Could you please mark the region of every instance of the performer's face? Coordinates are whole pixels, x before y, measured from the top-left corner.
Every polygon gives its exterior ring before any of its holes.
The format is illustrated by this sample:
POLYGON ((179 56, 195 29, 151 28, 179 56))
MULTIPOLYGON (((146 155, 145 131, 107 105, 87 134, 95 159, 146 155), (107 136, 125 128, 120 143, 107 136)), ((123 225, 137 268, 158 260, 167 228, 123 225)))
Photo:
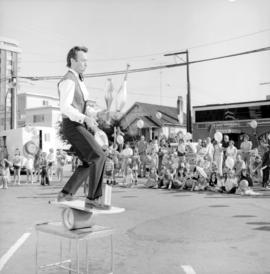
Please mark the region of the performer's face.
POLYGON ((87 55, 86 53, 82 51, 78 51, 77 53, 77 57, 75 61, 75 59, 70 59, 72 60, 71 62, 72 70, 73 68, 76 72, 80 73, 82 73, 86 70, 87 66, 87 55))

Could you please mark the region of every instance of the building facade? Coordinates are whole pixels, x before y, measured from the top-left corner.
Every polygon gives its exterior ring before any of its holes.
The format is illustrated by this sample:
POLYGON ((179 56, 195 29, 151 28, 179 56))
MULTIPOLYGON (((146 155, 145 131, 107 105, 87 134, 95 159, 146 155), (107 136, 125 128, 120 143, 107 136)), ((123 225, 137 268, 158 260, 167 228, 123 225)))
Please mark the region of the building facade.
POLYGON ((21 93, 17 95, 17 111, 18 127, 22 127, 26 125, 41 126, 55 127, 55 126, 60 119, 59 98, 52 96, 48 96, 34 93, 30 93, 21 93))
POLYGON ((21 52, 17 41, 11 39, 0 37, 0 130, 16 128, 17 124, 16 117, 16 104, 17 84, 18 62, 18 57, 21 52))
POLYGON ((213 139, 215 132, 218 131, 229 136, 230 139, 234 141, 237 147, 239 148, 243 135, 246 133, 255 144, 258 138, 263 137, 268 138, 270 131, 270 100, 264 100, 260 101, 255 101, 235 103, 225 104, 221 104, 198 106, 193 106, 193 137, 194 141, 210 136, 213 139), (257 125, 254 128, 253 124, 257 125))
POLYGON ((157 138, 161 135, 165 135, 167 137, 175 135, 180 131, 186 134, 186 115, 178 107, 182 104, 177 103, 177 107, 173 107, 142 103, 137 101, 122 117, 120 120, 120 124, 123 129, 127 131, 129 135, 133 136, 137 136, 144 135, 148 141, 157 138), (139 120, 142 120, 143 122, 142 128, 139 128, 137 124, 139 120))

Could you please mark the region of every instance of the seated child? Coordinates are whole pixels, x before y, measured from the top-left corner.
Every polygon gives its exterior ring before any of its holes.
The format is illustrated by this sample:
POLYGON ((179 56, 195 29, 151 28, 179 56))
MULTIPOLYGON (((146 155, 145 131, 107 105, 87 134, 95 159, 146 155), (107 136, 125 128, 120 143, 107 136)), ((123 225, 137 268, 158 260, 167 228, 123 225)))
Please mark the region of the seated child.
POLYGON ((163 166, 162 165, 159 173, 158 176, 158 188, 162 188, 160 187, 164 186, 164 182, 166 170, 167 169, 163 166))
POLYGON ((207 179, 201 175, 199 173, 198 176, 197 182, 196 182, 194 187, 193 190, 198 191, 202 191, 206 190, 207 186, 207 179))
POLYGON ((251 177, 249 175, 247 169, 242 169, 240 173, 240 178, 239 182, 243 180, 246 180, 248 182, 248 186, 251 187, 253 186, 253 182, 251 177))
POLYGON ((153 164, 151 155, 149 153, 147 156, 146 154, 145 161, 145 176, 147 179, 150 173, 150 170, 153 164))
POLYGON ((129 187, 129 188, 133 185, 134 179, 132 170, 129 165, 126 170, 126 174, 123 179, 123 181, 119 183, 119 186, 124 187, 129 187))
POLYGON ((207 188, 206 189, 210 191, 217 192, 219 191, 218 185, 217 174, 216 172, 212 172, 209 179, 207 188))
POLYGON ((150 170, 150 171, 149 175, 145 184, 145 187, 150 188, 154 188, 158 187, 158 177, 156 169, 153 166, 150 170))
POLYGON ((164 189, 167 188, 167 189, 171 189, 174 175, 173 170, 173 168, 171 167, 169 168, 165 168, 165 172, 163 182, 163 186, 160 188, 164 189))
POLYGON ((171 167, 166 170, 168 170, 167 175, 168 173, 168 182, 169 180, 168 189, 170 190, 172 188, 174 179, 176 173, 176 169, 172 168, 174 167, 172 165, 171 167))
POLYGON ((190 189, 192 192, 196 184, 198 179, 198 175, 195 167, 191 167, 188 163, 186 166, 187 171, 186 174, 186 179, 183 184, 181 188, 181 190, 186 189, 190 189))
POLYGON ((239 186, 236 191, 236 194, 245 195, 250 195, 252 196, 261 195, 260 193, 256 192, 249 188, 248 183, 248 181, 246 180, 241 180, 239 184, 239 186))
POLYGON ((186 179, 186 170, 182 164, 180 167, 181 168, 178 168, 175 174, 173 182, 173 187, 177 189, 181 188, 183 185, 186 179))
POLYGON ((230 170, 228 173, 228 174, 224 182, 224 185, 226 192, 231 194, 235 193, 238 186, 238 181, 233 170, 230 170))

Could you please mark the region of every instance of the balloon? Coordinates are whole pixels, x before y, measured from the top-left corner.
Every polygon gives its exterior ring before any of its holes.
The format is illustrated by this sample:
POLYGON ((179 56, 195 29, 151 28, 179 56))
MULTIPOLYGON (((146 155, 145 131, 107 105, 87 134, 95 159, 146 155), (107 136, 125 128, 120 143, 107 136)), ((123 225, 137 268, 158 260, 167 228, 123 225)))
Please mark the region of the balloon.
POLYGON ((122 135, 118 135, 116 139, 117 143, 121 145, 122 144, 124 143, 124 139, 122 135))
POLYGON ((257 129, 257 121, 256 120, 252 120, 250 123, 251 128, 255 129, 256 127, 257 129))
POLYGON ((141 119, 137 121, 137 127, 141 129, 141 127, 142 129, 144 125, 144 121, 141 119))
POLYGON ((162 113, 158 112, 156 114, 156 118, 159 119, 163 118, 162 117, 162 113))
POLYGON ((225 164, 229 169, 233 169, 235 163, 233 158, 231 157, 227 157, 226 162, 225 160, 225 164))
POLYGON ((247 190, 248 188, 248 181, 246 180, 241 180, 239 184, 239 188, 243 191, 243 190, 247 190))
POLYGON ((191 140, 192 138, 192 134, 188 132, 187 132, 185 136, 186 141, 187 140, 191 140))
POLYGON ((221 132, 217 132, 214 134, 214 138, 217 142, 221 142, 223 137, 222 133, 221 132))
POLYGON ((94 136, 96 141, 101 147, 108 146, 108 140, 107 136, 105 132, 101 130, 100 130, 96 131, 96 132, 94 136))

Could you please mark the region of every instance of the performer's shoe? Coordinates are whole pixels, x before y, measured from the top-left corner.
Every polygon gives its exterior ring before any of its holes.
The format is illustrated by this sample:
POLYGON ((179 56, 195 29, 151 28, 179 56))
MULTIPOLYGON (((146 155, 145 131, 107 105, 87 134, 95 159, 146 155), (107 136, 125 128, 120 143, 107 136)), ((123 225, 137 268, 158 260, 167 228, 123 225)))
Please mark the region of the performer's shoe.
POLYGON ((57 198, 56 197, 57 202, 71 201, 73 199, 71 194, 66 194, 62 192, 59 192, 57 198))
POLYGON ((100 204, 97 200, 92 200, 88 198, 86 198, 85 201, 85 207, 91 209, 107 210, 110 210, 111 206, 107 205, 100 204))

